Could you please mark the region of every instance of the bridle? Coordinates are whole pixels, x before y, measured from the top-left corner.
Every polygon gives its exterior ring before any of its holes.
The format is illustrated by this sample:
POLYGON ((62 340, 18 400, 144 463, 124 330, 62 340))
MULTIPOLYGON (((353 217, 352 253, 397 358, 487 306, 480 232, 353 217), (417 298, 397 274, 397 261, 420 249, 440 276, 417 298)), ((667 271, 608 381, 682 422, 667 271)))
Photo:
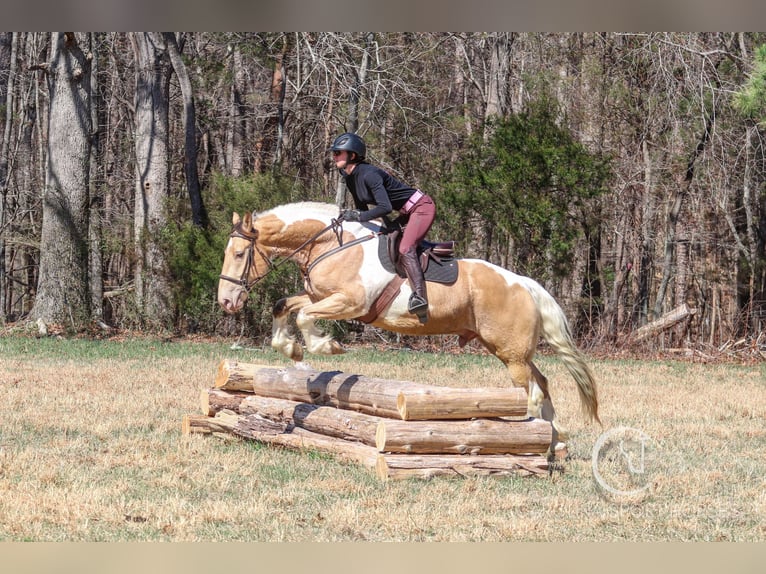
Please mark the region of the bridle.
MULTIPOLYGON (((241 223, 236 224, 229 236, 231 238, 240 238, 249 241, 249 245, 245 267, 239 279, 223 274, 219 275, 220 279, 231 282, 244 288, 249 293, 256 284, 263 279, 271 272, 290 260, 293 256, 312 243, 327 231, 332 230, 338 239, 339 249, 344 248, 342 240, 342 218, 335 219, 331 223, 299 246, 290 254, 275 263, 258 247, 257 240, 258 236, 257 232, 249 232, 243 229, 241 223), (253 263, 255 251, 267 263, 268 268, 264 274, 258 276, 250 283, 248 279, 253 263)), ((349 242, 348 247, 359 241, 349 242)), ((308 270, 304 273, 308 275, 308 270)), ((309 268, 313 267, 313 263, 309 268)))
POLYGON ((266 276, 270 272, 273 267, 271 261, 260 249, 257 245, 257 233, 248 232, 242 229, 241 223, 237 223, 228 238, 239 238, 247 240, 250 244, 247 250, 247 256, 246 263, 240 278, 236 278, 222 274, 219 275, 219 279, 231 282, 244 288, 247 293, 254 287, 254 285, 266 276), (247 282, 253 262, 255 250, 267 262, 269 269, 263 275, 259 276, 251 283, 247 282))

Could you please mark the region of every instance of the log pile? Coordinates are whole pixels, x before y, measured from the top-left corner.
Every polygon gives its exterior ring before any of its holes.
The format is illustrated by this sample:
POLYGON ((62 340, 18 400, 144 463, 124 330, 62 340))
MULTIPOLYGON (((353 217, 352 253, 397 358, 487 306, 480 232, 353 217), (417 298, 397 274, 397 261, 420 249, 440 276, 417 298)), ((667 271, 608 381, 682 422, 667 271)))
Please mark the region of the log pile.
POLYGON ((414 382, 382 379, 337 371, 325 372, 224 360, 220 363, 213 388, 202 389, 200 396, 201 414, 184 416, 183 434, 203 433, 226 437, 237 437, 297 449, 313 449, 330 453, 341 460, 354 462, 373 469, 380 479, 427 478, 438 476, 526 476, 548 474, 549 466, 546 455, 553 439, 552 427, 548 421, 526 418, 527 394, 524 389, 459 389, 418 384, 414 382))

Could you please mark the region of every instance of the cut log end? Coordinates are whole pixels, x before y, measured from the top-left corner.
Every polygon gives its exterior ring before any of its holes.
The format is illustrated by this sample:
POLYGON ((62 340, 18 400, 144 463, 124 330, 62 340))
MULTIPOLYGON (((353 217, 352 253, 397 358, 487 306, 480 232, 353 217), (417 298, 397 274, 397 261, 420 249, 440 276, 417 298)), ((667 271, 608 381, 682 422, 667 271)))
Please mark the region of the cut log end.
POLYGON ((200 407, 201 413, 207 416, 214 416, 215 413, 210 409, 209 390, 207 389, 201 389, 200 394, 200 407))
POLYGON ((232 360, 228 359, 224 359, 219 363, 215 380, 214 386, 217 388, 221 388, 225 386, 229 380, 230 374, 236 367, 237 361, 232 360))
POLYGON ((386 441, 386 426, 384 422, 380 422, 377 426, 375 436, 375 444, 377 449, 382 452, 385 447, 386 441))
POLYGON ((194 415, 186 414, 182 420, 182 432, 183 436, 188 436, 192 434, 209 434, 212 432, 208 424, 209 417, 202 415, 194 415))
POLYGON ((404 393, 400 392, 397 397, 397 410, 402 420, 406 421, 410 420, 408 411, 406 397, 404 393))

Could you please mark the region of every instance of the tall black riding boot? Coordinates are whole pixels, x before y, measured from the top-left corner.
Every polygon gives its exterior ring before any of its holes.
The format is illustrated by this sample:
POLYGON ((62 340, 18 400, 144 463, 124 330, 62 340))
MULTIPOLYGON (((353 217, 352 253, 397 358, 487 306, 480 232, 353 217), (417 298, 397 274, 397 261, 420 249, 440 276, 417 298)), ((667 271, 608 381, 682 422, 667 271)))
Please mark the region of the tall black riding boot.
POLYGON ((413 292, 409 300, 408 307, 409 312, 417 315, 422 324, 428 321, 427 314, 428 304, 426 287, 426 283, 420 263, 418 259, 416 248, 413 247, 405 253, 401 254, 401 259, 406 273, 410 282, 413 292))

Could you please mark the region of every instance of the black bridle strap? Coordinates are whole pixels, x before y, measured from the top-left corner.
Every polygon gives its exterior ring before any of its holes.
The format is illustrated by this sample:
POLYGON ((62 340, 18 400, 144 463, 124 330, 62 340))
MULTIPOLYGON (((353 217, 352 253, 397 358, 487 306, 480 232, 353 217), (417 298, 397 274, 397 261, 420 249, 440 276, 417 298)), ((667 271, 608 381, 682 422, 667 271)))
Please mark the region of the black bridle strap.
MULTIPOLYGON (((332 229, 335 233, 339 241, 340 247, 320 257, 320 259, 338 250, 343 248, 341 237, 342 233, 342 220, 338 219, 332 219, 331 223, 299 246, 288 256, 275 263, 260 250, 257 245, 257 234, 253 234, 242 230, 241 225, 237 225, 230 234, 230 238, 237 237, 245 239, 250 242, 250 247, 248 253, 247 261, 241 278, 237 279, 221 274, 219 278, 236 284, 241 286, 248 292, 261 280, 266 277, 269 273, 291 259, 294 255, 313 242, 326 232, 332 229), (259 254, 267 263, 269 267, 267 271, 262 275, 257 277, 252 283, 248 283, 247 279, 253 262, 253 252, 257 250, 259 254)), ((312 267, 317 262, 315 261, 310 267, 312 267)), ((308 269, 305 274, 308 275, 308 269)))
MULTIPOLYGON (((246 263, 242 274, 239 279, 231 277, 220 273, 219 278, 233 283, 242 287, 248 292, 252 287, 260 278, 256 279, 256 281, 249 285, 247 279, 251 267, 253 262, 253 253, 256 248, 256 244, 257 234, 250 233, 243 230, 241 224, 237 224, 230 234, 230 238, 238 237, 246 240, 250 242, 250 246, 248 250, 246 263)), ((259 249, 258 252, 267 262, 268 260, 259 249)))
POLYGON ((327 258, 338 253, 339 252, 356 245, 367 241, 376 237, 376 233, 369 233, 371 234, 353 240, 345 244, 341 243, 338 247, 324 253, 315 259, 307 268, 305 272, 305 276, 308 276, 311 271, 318 263, 327 258))

